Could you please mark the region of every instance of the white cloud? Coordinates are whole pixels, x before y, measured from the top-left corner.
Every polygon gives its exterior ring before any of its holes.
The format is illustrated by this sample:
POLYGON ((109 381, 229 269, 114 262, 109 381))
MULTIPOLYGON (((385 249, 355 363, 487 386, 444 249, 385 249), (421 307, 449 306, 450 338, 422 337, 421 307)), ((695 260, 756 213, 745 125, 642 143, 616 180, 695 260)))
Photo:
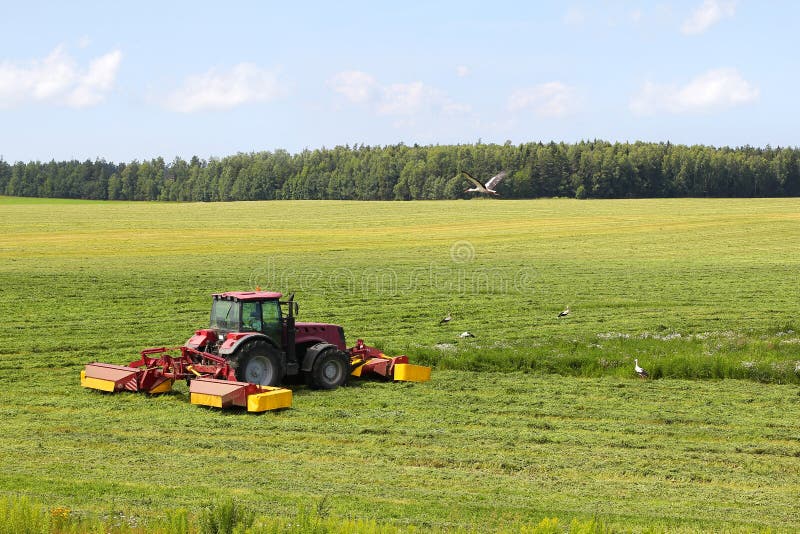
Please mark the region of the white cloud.
POLYGON ((470 73, 470 69, 466 66, 462 65, 460 65, 456 67, 456 73, 458 77, 465 77, 469 75, 470 73))
POLYGON ((92 60, 87 69, 81 69, 75 60, 66 53, 63 46, 57 46, 46 58, 32 60, 24 63, 0 62, 0 107, 12 107, 32 103, 44 103, 79 108, 100 104, 112 89, 123 55, 118 49, 92 60))
POLYGON ((454 102, 441 90, 426 85, 421 81, 407 83, 395 83, 381 88, 381 96, 376 106, 377 113, 381 115, 418 115, 424 113, 434 113, 439 112, 449 115, 455 115, 467 113, 472 109, 467 105, 454 102))
POLYGON ((729 1, 709 0, 705 0, 684 22, 680 30, 685 34, 690 35, 699 34, 704 32, 725 17, 731 17, 735 14, 736 6, 735 2, 729 1))
POLYGON ((419 115, 423 113, 442 113, 450 115, 466 113, 470 110, 469 106, 455 102, 439 89, 427 85, 420 81, 406 83, 380 84, 372 75, 359 71, 344 71, 333 76, 327 83, 329 87, 352 103, 366 105, 377 115, 408 116, 419 115))
POLYGON ((173 111, 184 113, 213 110, 227 110, 247 103, 272 101, 286 93, 275 73, 249 63, 241 63, 226 71, 210 70, 203 74, 188 77, 182 87, 169 94, 165 101, 166 108, 173 111))
POLYGON ((759 98, 759 89, 743 78, 735 68, 721 68, 709 71, 691 80, 682 87, 674 84, 662 85, 647 81, 636 96, 631 99, 629 106, 632 111, 639 115, 651 115, 663 112, 675 114, 712 111, 729 108, 753 102, 759 98))
POLYGON ((514 91, 508 99, 508 110, 513 111, 532 110, 537 116, 545 118, 556 118, 568 115, 577 110, 578 101, 574 88, 557 81, 553 81, 514 91))
POLYGON ((98 104, 104 99, 107 92, 112 89, 122 57, 121 52, 117 50, 100 57, 91 62, 87 73, 81 77, 76 87, 67 97, 68 105, 75 107, 86 107, 98 104))
POLYGON ((421 82, 403 83, 390 84, 382 89, 382 97, 377 107, 378 113, 384 115, 406 115, 418 113, 425 107, 426 103, 436 98, 436 96, 433 91, 421 82))
POLYGON ((328 81, 328 86, 338 93, 342 94, 346 98, 351 102, 356 103, 362 103, 367 102, 372 99, 378 88, 376 80, 369 74, 359 71, 345 71, 335 75, 332 79, 328 81))

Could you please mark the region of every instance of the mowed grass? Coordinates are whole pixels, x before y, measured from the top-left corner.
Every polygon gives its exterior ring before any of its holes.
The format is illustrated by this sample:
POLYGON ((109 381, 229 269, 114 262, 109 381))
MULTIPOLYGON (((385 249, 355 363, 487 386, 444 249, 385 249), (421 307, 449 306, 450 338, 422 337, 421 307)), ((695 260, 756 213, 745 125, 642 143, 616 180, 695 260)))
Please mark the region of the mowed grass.
POLYGON ((4 493, 98 513, 124 510, 146 518, 160 515, 167 503, 195 509, 230 496, 264 514, 292 515, 299 504, 325 502, 333 515, 429 528, 495 529, 510 524, 535 524, 544 517, 600 519, 617 529, 792 531, 800 521, 797 511, 800 397, 797 388, 800 234, 800 200, 461 201, 418 203, 298 202, 207 204, 118 203, 0 199, 0 335, 0 448, 0 487, 4 493), (437 366, 430 384, 361 383, 330 393, 296 388, 294 409, 273 414, 222 413, 189 405, 184 385, 166 396, 109 395, 83 390, 76 384, 79 371, 87 361, 129 362, 144 347, 182 344, 191 332, 207 323, 210 292, 258 286, 296 293, 303 319, 340 323, 348 335, 437 366), (659 377, 739 376, 759 380, 637 380, 632 373, 633 357, 659 377), (555 317, 568 304, 573 311, 567 319, 555 317), (454 318, 450 325, 437 325, 448 311, 454 318), (456 336, 466 329, 477 336, 465 341, 456 336))

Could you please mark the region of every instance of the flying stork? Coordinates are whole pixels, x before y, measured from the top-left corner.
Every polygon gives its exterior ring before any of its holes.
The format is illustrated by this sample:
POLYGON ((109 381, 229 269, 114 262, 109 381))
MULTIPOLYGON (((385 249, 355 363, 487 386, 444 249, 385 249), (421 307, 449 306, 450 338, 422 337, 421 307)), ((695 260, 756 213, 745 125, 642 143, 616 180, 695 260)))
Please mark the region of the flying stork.
POLYGON ((489 179, 485 184, 482 184, 469 173, 462 170, 461 173, 465 175, 468 180, 475 186, 464 190, 466 192, 471 192, 492 195, 499 196, 495 189, 495 188, 507 175, 507 171, 503 171, 489 179))

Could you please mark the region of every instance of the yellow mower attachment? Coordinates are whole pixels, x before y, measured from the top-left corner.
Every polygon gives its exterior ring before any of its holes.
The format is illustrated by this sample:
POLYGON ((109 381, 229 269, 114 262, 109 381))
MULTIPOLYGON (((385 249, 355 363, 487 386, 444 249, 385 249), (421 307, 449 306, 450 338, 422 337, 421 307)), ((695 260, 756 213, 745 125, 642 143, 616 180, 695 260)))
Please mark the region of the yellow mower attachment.
POLYGON ((430 380, 431 368, 424 366, 399 363, 394 365, 394 374, 393 379, 396 381, 403 381, 424 382, 430 380))
POLYGON ((349 350, 351 357, 351 375, 356 377, 377 376, 397 381, 425 382, 430 380, 431 367, 408 364, 408 357, 404 355, 391 357, 386 355, 376 348, 364 345, 363 340, 359 339, 356 345, 349 350))
POLYGON ((292 391, 288 389, 268 386, 262 386, 245 382, 241 382, 204 378, 198 378, 191 381, 190 386, 190 399, 192 404, 221 408, 227 408, 233 406, 245 407, 249 412, 260 412, 285 408, 290 408, 292 403, 292 391))
POLYGON ((94 362, 96 363, 87 364, 81 374, 81 386, 88 388, 108 392, 130 391, 135 392, 141 391, 153 394, 169 392, 172 388, 175 379, 147 369, 94 362))
POLYGON ((132 391, 138 391, 138 385, 137 376, 140 370, 129 367, 96 362, 85 366, 85 370, 81 372, 81 385, 84 387, 109 392, 113 392, 125 390, 132 391))

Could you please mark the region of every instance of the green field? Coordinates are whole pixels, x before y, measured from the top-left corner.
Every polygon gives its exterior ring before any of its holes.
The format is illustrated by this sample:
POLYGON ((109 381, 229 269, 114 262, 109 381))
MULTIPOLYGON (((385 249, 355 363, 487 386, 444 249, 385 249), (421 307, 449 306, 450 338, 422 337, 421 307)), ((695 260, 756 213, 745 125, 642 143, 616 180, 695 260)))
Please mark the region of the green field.
POLYGON ((147 521, 176 506, 195 512, 218 499, 233 498, 264 516, 291 516, 301 505, 322 506, 331 517, 376 519, 380 524, 435 529, 493 530, 509 525, 537 524, 543 517, 602 521, 611 528, 629 530, 794 531, 800 521, 795 499, 800 492, 800 372, 800 200, 755 200, 473 201, 405 203, 295 202, 200 204, 128 203, 0 199, 0 310, 4 316, 0 354, 0 492, 90 514, 126 513, 147 521), (342 323, 351 343, 357 338, 435 366, 430 384, 361 383, 327 394, 297 387, 293 410, 258 416, 218 412, 189 405, 184 385, 166 396, 105 395, 78 387, 78 371, 90 360, 127 363, 144 347, 180 344, 208 319, 209 293, 258 286, 297 294, 301 319, 342 323), (632 375, 634 357, 658 379, 643 381, 632 375), (446 327, 437 324, 448 311, 455 319, 446 327), (573 312, 564 320, 555 317, 568 304, 573 312), (477 337, 458 339, 466 329, 477 337))

